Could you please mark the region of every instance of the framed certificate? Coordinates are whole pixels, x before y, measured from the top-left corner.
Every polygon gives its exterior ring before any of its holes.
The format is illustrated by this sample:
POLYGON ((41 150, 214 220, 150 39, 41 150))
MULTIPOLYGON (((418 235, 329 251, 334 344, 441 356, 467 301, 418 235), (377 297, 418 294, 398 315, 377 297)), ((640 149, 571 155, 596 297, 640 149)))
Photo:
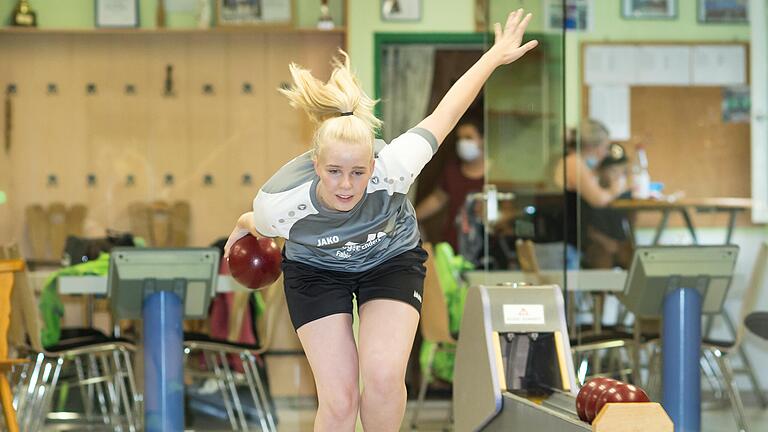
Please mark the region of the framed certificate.
POLYGON ((422 0, 381 0, 381 17, 382 21, 420 21, 421 19, 422 0))
POLYGON ((675 19, 677 16, 677 0, 623 0, 622 5, 622 17, 626 19, 675 19))
POLYGON ((292 25, 292 15, 294 7, 294 0, 216 0, 217 8, 217 22, 219 26, 267 25, 288 26, 292 25))
POLYGON ((747 24, 749 21, 749 0, 698 0, 698 18, 700 23, 741 24, 747 24))
POLYGON ((97 28, 133 28, 139 26, 139 7, 138 0, 95 0, 95 24, 97 28))

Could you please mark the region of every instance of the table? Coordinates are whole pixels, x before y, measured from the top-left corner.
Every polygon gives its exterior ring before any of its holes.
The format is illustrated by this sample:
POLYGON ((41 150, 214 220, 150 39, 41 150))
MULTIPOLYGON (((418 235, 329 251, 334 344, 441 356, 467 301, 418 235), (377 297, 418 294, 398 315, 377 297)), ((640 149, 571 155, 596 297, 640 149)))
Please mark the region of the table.
POLYGON ((470 285, 476 285, 481 284, 494 285, 509 282, 524 282, 528 284, 555 284, 561 287, 565 286, 568 291, 579 292, 623 292, 628 272, 624 270, 602 269, 585 269, 583 270, 542 270, 538 275, 530 272, 512 271, 495 271, 491 272, 477 271, 466 272, 465 276, 470 285))
MULTIPOLYGON (((61 276, 58 280, 60 294, 80 294, 103 295, 107 295, 107 275, 102 276, 61 276)), ((220 293, 238 291, 254 291, 245 287, 235 280, 229 275, 218 275, 216 287, 216 292, 220 293)))
POLYGON ((689 211, 693 209, 699 212, 719 212, 728 213, 729 217, 726 229, 726 235, 724 244, 730 244, 737 214, 752 208, 752 200, 748 198, 719 197, 721 198, 681 198, 673 200, 649 199, 620 199, 613 201, 610 207, 616 209, 639 212, 644 211, 658 211, 662 213, 662 217, 657 227, 652 244, 657 245, 668 222, 669 215, 673 212, 679 212, 683 218, 687 228, 692 237, 693 244, 698 244, 698 240, 689 211))

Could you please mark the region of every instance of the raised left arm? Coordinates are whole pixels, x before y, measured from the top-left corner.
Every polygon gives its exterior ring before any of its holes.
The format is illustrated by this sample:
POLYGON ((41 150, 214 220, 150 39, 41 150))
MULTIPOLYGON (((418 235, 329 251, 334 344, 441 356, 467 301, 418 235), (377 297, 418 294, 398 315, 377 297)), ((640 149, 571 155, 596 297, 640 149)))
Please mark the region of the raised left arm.
POLYGON ((495 43, 449 90, 435 109, 429 116, 420 122, 417 126, 430 131, 440 144, 455 126, 479 92, 483 85, 497 67, 513 62, 538 45, 537 40, 532 40, 521 46, 524 34, 531 17, 530 13, 524 16, 523 9, 510 13, 503 31, 499 23, 495 23, 495 43))

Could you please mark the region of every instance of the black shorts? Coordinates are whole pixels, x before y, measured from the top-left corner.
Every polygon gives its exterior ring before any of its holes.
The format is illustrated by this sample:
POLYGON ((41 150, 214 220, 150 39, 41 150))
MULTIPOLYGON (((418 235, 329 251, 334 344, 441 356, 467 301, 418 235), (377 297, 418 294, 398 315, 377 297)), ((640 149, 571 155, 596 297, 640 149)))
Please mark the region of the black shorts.
POLYGON ((358 308, 368 300, 377 299, 390 299, 402 301, 409 304, 420 312, 423 294, 423 283, 426 272, 424 264, 427 258, 427 252, 419 246, 394 257, 368 270, 360 272, 348 272, 325 270, 283 258, 282 266, 287 304, 291 320, 295 329, 309 322, 338 313, 352 313, 353 294, 357 298, 358 308))

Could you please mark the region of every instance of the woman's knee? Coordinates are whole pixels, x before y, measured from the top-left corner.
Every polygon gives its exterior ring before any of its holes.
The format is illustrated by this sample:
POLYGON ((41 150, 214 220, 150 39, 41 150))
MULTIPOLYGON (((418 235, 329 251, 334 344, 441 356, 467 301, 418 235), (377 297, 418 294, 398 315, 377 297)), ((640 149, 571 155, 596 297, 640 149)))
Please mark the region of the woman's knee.
POLYGON ((382 367, 363 374, 363 379, 364 391, 369 394, 372 393, 380 395, 387 398, 396 396, 400 394, 404 394, 406 390, 404 378, 404 374, 397 370, 393 370, 382 367))
POLYGON ((357 415, 359 407, 359 401, 360 395, 357 385, 336 385, 324 390, 320 390, 318 393, 319 408, 325 411, 334 418, 340 420, 346 419, 357 415))

